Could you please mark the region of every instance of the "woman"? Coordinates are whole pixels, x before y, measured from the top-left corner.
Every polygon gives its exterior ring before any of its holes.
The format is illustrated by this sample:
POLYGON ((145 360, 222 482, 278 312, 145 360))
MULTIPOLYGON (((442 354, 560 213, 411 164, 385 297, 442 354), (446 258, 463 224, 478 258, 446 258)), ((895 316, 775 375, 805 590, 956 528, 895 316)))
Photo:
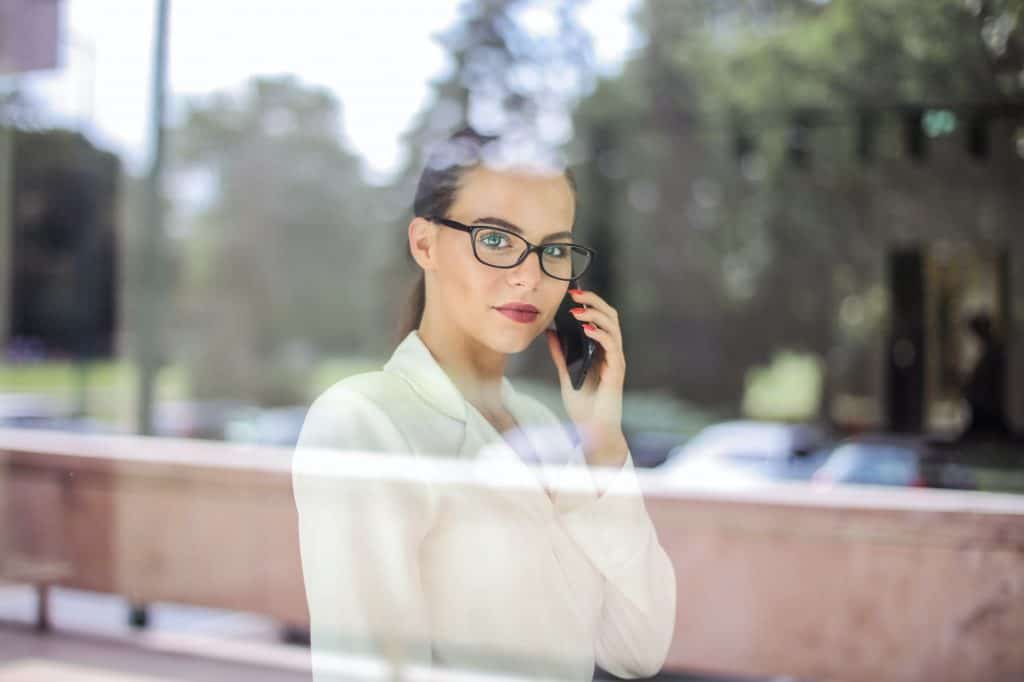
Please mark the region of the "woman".
POLYGON ((436 669, 443 666, 573 680, 592 680, 595 663, 621 677, 647 677, 661 669, 671 640, 675 617, 676 576, 645 509, 620 421, 625 362, 617 311, 593 291, 572 291, 577 316, 602 349, 582 388, 573 389, 555 333, 548 329, 572 279, 588 266, 589 250, 571 247, 577 193, 571 171, 504 164, 489 155, 501 141, 463 130, 430 156, 419 182, 407 235, 410 251, 421 272, 408 325, 396 350, 381 370, 347 377, 326 390, 310 407, 296 450, 293 473, 304 575, 310 612, 314 679, 346 679, 345 664, 330 654, 368 654, 436 669), (504 375, 507 355, 522 351, 545 332, 565 408, 581 440, 576 444, 547 406, 516 390, 504 375))

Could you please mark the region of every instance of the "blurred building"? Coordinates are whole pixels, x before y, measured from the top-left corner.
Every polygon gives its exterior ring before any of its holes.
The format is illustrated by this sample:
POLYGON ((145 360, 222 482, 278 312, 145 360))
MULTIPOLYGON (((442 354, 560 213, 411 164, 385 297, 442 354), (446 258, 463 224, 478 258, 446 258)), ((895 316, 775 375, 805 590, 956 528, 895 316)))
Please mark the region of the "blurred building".
POLYGON ((4 324, 8 350, 28 344, 45 355, 68 355, 80 357, 109 356, 113 351, 116 322, 116 201, 120 162, 115 155, 98 149, 80 134, 62 130, 38 131, 15 131, 13 135, 12 172, 13 178, 9 216, 10 267, 8 314, 4 324))

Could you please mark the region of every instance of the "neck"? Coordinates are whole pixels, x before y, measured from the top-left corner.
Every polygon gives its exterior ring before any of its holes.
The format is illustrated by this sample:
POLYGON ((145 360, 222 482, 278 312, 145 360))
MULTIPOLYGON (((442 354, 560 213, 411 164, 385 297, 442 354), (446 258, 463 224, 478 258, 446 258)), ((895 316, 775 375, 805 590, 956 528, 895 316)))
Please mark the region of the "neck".
POLYGON ((451 324, 443 325, 431 324, 425 316, 417 331, 422 341, 467 401, 482 411, 495 412, 503 409, 502 388, 506 358, 505 354, 493 350, 462 334, 451 324))

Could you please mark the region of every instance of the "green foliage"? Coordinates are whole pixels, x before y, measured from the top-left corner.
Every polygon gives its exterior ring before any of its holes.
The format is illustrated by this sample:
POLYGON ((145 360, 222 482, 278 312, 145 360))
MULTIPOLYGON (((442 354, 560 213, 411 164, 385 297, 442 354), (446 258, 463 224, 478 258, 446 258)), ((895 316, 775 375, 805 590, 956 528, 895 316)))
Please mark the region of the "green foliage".
POLYGON ((776 354, 770 366, 751 368, 747 373, 747 386, 743 401, 743 411, 746 416, 756 419, 801 421, 814 419, 817 415, 822 386, 822 368, 819 358, 804 354, 781 352, 776 354))
POLYGON ((207 204, 186 217, 188 260, 181 303, 182 312, 194 332, 182 345, 182 353, 191 367, 196 395, 204 397, 250 397, 266 404, 304 401, 313 352, 318 348, 339 351, 356 350, 376 327, 376 302, 367 290, 384 255, 385 225, 374 205, 377 192, 363 181, 358 159, 341 146, 339 106, 327 93, 287 78, 253 79, 241 93, 222 93, 191 103, 183 126, 175 134, 178 174, 201 178, 213 192, 207 204))
POLYGON ((962 135, 974 105, 1021 102, 1020 2, 850 0, 809 1, 717 0, 679 2, 651 0, 642 4, 637 20, 646 38, 644 49, 612 80, 600 83, 573 118, 581 148, 605 139, 608 147, 582 171, 583 198, 601 196, 596 209, 582 208, 589 222, 610 211, 621 238, 617 240, 627 332, 657 360, 631 364, 631 378, 643 385, 670 385, 705 404, 739 403, 748 368, 770 364, 773 352, 786 348, 825 357, 838 342, 855 343, 844 354, 847 369, 869 367, 864 350, 881 339, 886 311, 877 307, 885 250, 893 240, 955 234, 961 238, 995 239, 1013 229, 1011 193, 996 195, 991 208, 995 227, 982 237, 970 212, 956 213, 1004 172, 977 162, 966 167, 962 135), (906 156, 903 106, 937 106, 957 116, 931 128, 943 161, 917 165, 906 156), (873 157, 862 159, 861 110, 873 110, 873 157), (842 301, 871 301, 871 314, 837 316, 842 301))

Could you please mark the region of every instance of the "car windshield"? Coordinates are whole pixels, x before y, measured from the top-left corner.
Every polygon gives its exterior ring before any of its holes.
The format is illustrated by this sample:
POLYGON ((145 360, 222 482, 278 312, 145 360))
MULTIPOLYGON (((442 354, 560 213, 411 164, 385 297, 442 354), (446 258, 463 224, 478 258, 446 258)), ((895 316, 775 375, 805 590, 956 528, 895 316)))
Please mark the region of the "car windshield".
POLYGON ((771 452, 731 452, 722 455, 722 458, 730 464, 738 467, 752 469, 762 471, 766 471, 781 467, 786 462, 785 458, 771 452))
POLYGON ((685 449, 690 453, 698 453, 702 455, 723 456, 745 460, 755 460, 789 454, 792 447, 792 438, 786 428, 770 424, 719 424, 706 429, 689 442, 685 449))
POLYGON ((915 477, 917 470, 917 460, 915 452, 912 448, 895 444, 885 444, 852 443, 842 445, 836 449, 826 466, 835 480, 849 482, 883 485, 906 485, 915 477))

